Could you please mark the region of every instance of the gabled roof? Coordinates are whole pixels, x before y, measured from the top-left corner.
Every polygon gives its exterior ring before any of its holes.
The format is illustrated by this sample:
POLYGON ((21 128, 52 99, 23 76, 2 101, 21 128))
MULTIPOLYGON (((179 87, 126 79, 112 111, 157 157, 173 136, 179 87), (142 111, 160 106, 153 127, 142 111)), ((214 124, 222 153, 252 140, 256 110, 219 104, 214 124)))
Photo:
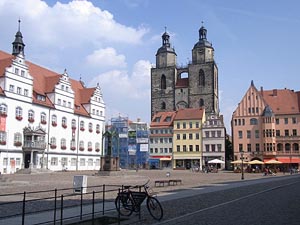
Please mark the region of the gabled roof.
POLYGON ((274 113, 278 115, 279 114, 292 114, 299 113, 299 92, 294 92, 293 90, 285 89, 276 89, 272 90, 260 91, 263 97, 266 102, 271 108, 274 113))
POLYGON ((176 111, 172 111, 168 112, 159 112, 154 115, 151 122, 150 127, 167 127, 172 126, 174 119, 176 115, 176 111))
MULTIPOLYGON (((62 75, 28 61, 25 62, 28 66, 30 75, 33 77, 33 103, 44 105, 48 107, 53 107, 53 104, 47 96, 48 93, 52 93, 54 91, 55 85, 59 83, 59 79, 60 79, 62 75), (46 101, 40 101, 36 99, 38 94, 46 97, 46 101)), ((74 92, 75 98, 75 103, 74 113, 89 116, 88 112, 81 105, 89 102, 90 97, 94 94, 95 88, 85 88, 81 82, 76 80, 70 79, 71 85, 74 92)), ((5 75, 5 69, 11 65, 13 59, 16 57, 0 50, 0 77, 5 75)), ((3 90, 0 90, 0 94, 3 93, 3 90)))
POLYGON ((178 110, 174 120, 202 120, 203 116, 204 116, 205 110, 202 108, 186 108, 184 109, 180 109, 178 110))

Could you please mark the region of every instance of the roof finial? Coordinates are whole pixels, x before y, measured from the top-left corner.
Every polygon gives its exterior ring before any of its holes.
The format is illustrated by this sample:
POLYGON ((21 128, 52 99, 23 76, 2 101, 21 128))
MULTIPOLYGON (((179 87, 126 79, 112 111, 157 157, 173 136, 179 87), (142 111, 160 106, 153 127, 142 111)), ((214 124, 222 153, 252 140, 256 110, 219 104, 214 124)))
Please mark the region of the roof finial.
POLYGON ((202 26, 205 26, 203 25, 204 23, 202 20, 201 22, 202 26))
POLYGON ((18 25, 18 31, 20 31, 20 25, 21 21, 19 16, 18 25))
POLYGON ((167 32, 167 26, 165 26, 165 32, 167 32))

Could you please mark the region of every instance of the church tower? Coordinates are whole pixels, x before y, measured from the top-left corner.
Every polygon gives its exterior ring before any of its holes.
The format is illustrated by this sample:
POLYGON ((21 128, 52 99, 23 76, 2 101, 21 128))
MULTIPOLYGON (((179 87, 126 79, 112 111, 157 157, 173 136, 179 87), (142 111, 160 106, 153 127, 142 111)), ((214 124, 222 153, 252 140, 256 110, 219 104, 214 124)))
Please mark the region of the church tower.
POLYGON ((199 30, 199 41, 194 46, 192 50, 192 61, 186 66, 177 67, 176 56, 175 50, 171 46, 169 41, 170 37, 166 31, 162 36, 162 45, 158 50, 156 56, 156 67, 151 69, 151 118, 156 112, 171 111, 186 108, 197 108, 204 107, 206 115, 219 115, 218 73, 218 69, 214 59, 214 49, 211 44, 207 39, 207 31, 203 24, 199 30))
POLYGON ((156 67, 151 69, 151 118, 156 112, 165 111, 170 111, 175 110, 175 103, 174 98, 176 78, 177 71, 176 66, 176 58, 177 56, 175 52, 174 48, 171 47, 170 40, 170 36, 166 30, 162 36, 162 46, 158 50, 156 54, 156 67))
POLYGON ((20 53, 24 54, 24 50, 25 44, 23 42, 23 37, 21 32, 20 31, 20 24, 21 22, 19 18, 18 23, 19 23, 18 27, 18 30, 15 36, 15 39, 13 43, 12 42, 13 48, 12 55, 18 56, 17 55, 20 53))
POLYGON ((199 30, 199 40, 194 46, 192 50, 192 63, 188 65, 189 77, 189 108, 205 107, 207 114, 219 114, 219 108, 218 85, 218 69, 216 64, 214 60, 214 49, 209 41, 207 41, 207 31, 203 25, 199 30))

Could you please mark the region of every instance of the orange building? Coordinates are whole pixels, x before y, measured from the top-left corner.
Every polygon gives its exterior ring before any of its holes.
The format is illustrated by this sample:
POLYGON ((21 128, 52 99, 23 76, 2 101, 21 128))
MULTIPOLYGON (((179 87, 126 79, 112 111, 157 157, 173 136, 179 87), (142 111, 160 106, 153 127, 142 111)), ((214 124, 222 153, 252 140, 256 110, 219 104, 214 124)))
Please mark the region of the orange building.
POLYGON ((278 163, 278 167, 286 170, 291 167, 298 168, 300 161, 300 153, 299 149, 300 139, 300 91, 296 91, 287 89, 277 89, 269 90, 257 89, 252 81, 249 88, 236 109, 233 113, 231 122, 233 143, 234 160, 240 159, 242 151, 246 162, 256 159, 263 161, 274 159, 283 163, 281 164, 278 163))

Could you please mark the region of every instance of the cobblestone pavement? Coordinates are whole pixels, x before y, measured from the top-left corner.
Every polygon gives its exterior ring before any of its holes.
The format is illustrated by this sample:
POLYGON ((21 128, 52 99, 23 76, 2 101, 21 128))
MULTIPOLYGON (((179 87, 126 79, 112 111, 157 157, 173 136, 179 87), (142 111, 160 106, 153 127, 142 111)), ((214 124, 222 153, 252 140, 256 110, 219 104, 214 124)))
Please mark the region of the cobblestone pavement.
MULTIPOLYGON (((222 183, 238 181, 241 181, 241 174, 228 171, 220 171, 217 173, 211 173, 193 172, 186 170, 141 170, 137 171, 133 170, 123 170, 118 172, 114 172, 112 176, 106 176, 100 175, 95 171, 78 171, 58 172, 34 174, 20 174, 0 175, 0 195, 3 195, 11 193, 18 193, 38 191, 60 189, 73 187, 73 180, 75 175, 87 175, 87 186, 110 185, 133 185, 142 184, 149 180, 150 180, 150 185, 154 192, 158 193, 158 197, 166 195, 174 190, 179 194, 186 190, 194 189, 198 187, 209 187, 209 189, 214 186, 222 186, 222 183), (182 184, 172 186, 156 187, 154 186, 156 180, 166 180, 169 179, 178 179, 182 180, 182 184), (171 173, 169 177, 167 177, 167 173, 171 173)), ((192 196, 185 199, 176 200, 171 203, 167 201, 161 203, 166 210, 166 217, 172 217, 167 213, 172 213, 177 211, 178 204, 188 201, 186 204, 190 204, 192 196)), ((264 176, 260 173, 253 173, 251 174, 245 173, 245 181, 269 178, 268 176, 264 176)), ((142 215, 142 218, 148 218, 149 215, 142 215)), ((286 175, 281 173, 276 176, 284 176, 286 175)), ((153 223, 153 221, 150 217, 149 224, 153 223)), ((6 199, 7 200, 12 201, 15 199, 6 199)), ((142 210, 143 214, 148 212, 142 210)), ((141 220, 146 224, 148 223, 144 220, 141 220)), ((129 222, 132 223, 132 217, 129 222)))

